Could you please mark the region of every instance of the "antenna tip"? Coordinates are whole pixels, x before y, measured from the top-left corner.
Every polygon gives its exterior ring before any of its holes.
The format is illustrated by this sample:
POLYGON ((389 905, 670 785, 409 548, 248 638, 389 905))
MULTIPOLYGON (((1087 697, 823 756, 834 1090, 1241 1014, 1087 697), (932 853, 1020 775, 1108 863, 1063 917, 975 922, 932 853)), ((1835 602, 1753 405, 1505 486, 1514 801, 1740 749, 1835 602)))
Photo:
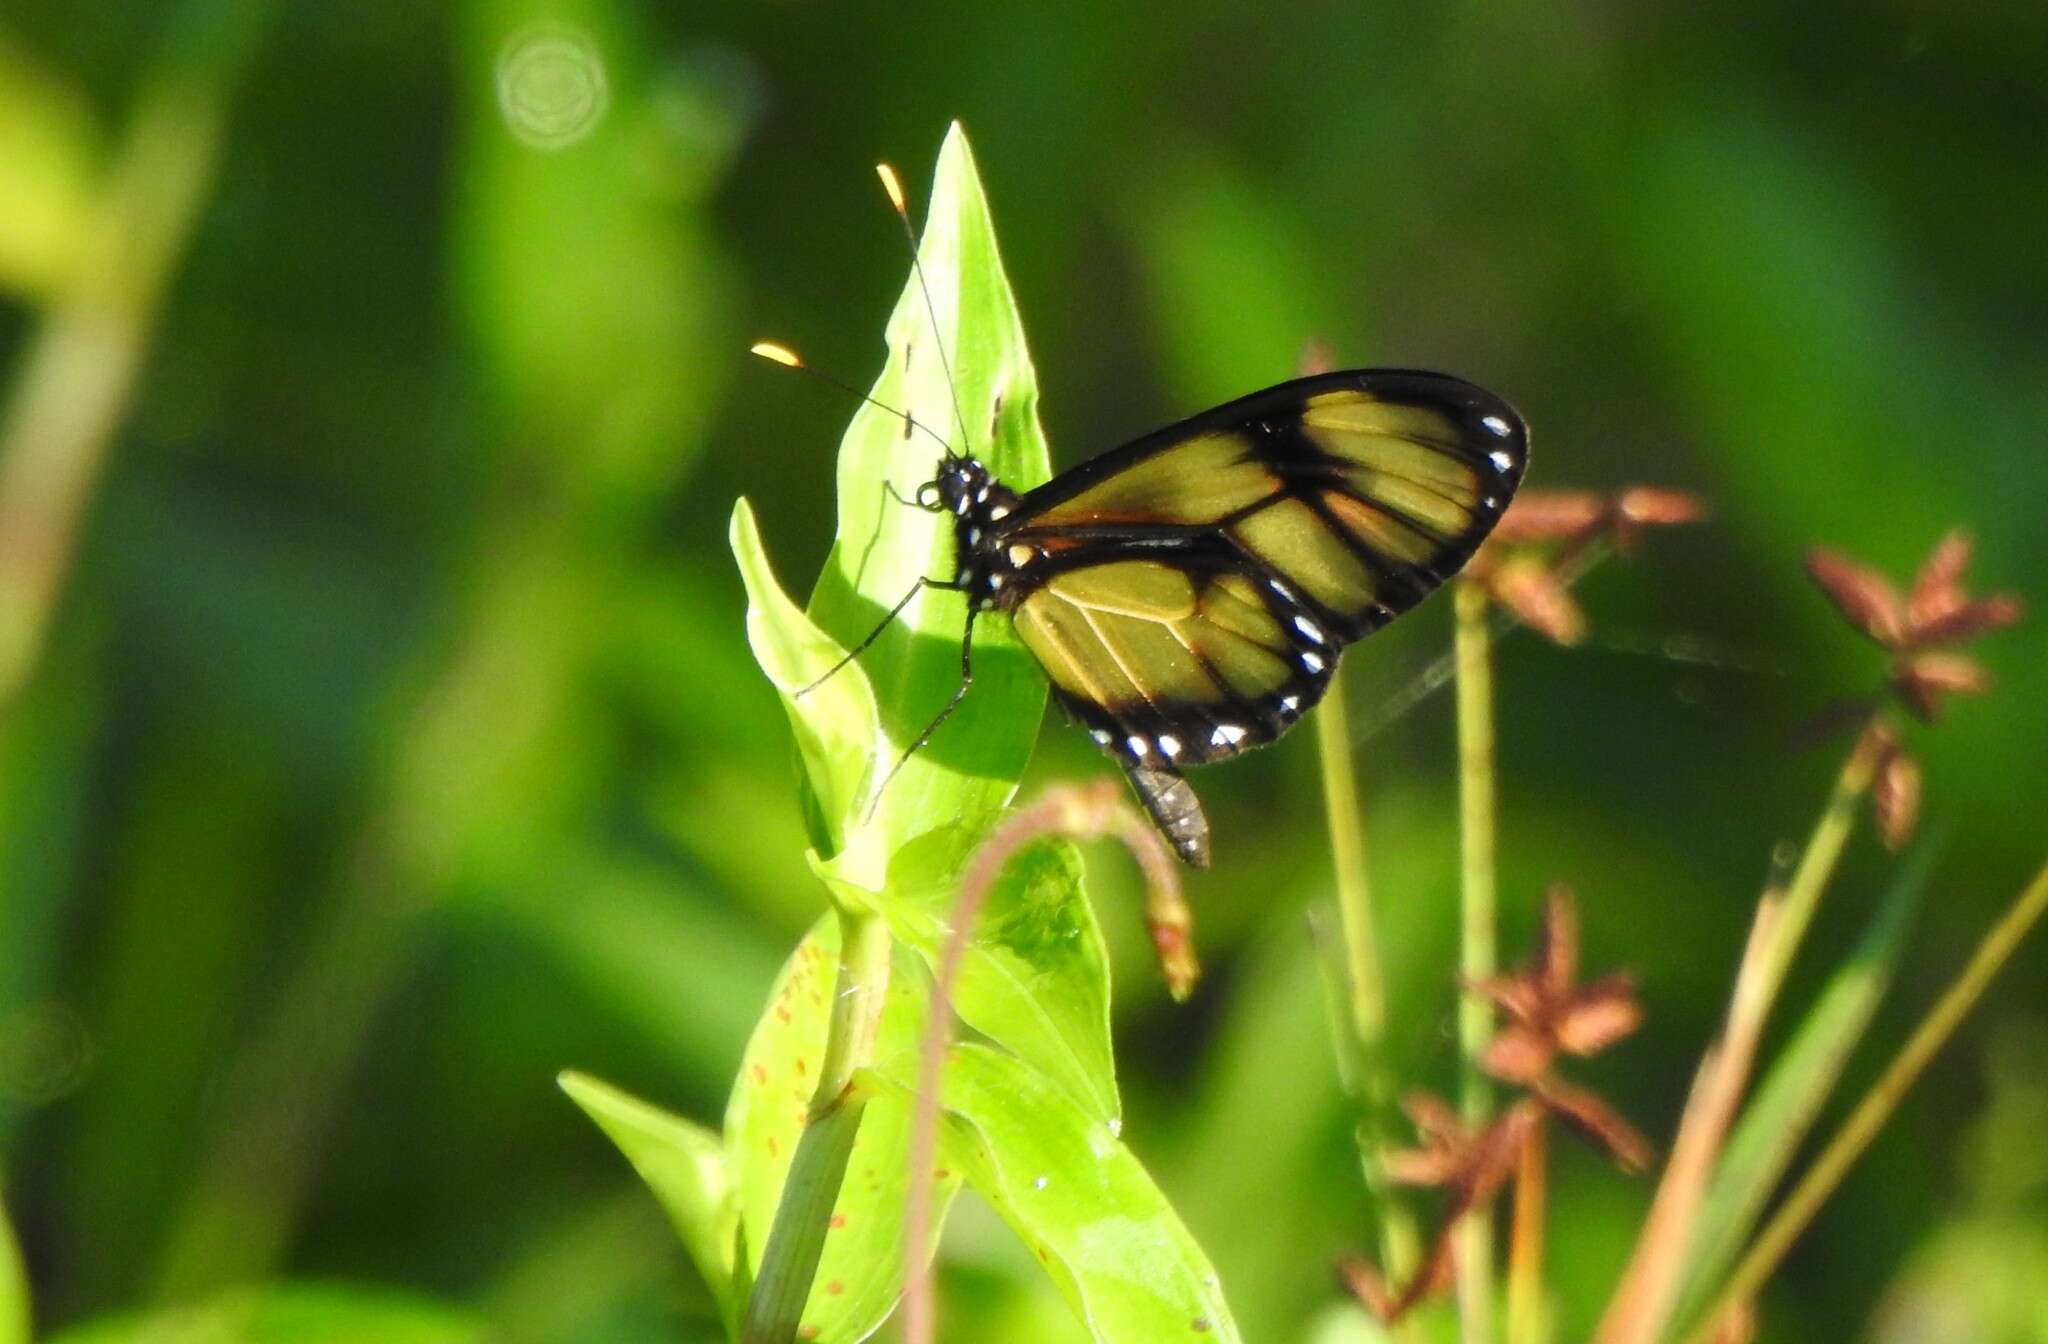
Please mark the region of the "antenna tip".
POLYGON ((885 163, 876 164, 876 172, 893 207, 899 214, 907 216, 906 200, 899 180, 893 168, 885 163))
POLYGON ((762 341, 750 346, 750 353, 773 362, 792 368, 802 368, 802 361, 796 353, 785 346, 772 342, 762 341))

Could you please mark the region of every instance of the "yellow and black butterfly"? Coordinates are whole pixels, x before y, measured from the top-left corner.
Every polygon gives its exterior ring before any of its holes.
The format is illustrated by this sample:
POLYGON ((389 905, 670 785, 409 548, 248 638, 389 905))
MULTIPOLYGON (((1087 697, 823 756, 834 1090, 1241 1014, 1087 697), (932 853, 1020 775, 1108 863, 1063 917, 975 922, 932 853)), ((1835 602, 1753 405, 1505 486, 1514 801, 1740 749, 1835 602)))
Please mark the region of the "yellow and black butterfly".
POLYGON ((973 620, 990 609, 1006 613, 1067 710, 1123 768, 1156 825, 1187 864, 1208 866, 1210 828, 1180 769, 1222 760, 1277 739, 1326 692, 1341 650, 1415 605, 1464 565, 1506 508, 1527 467, 1528 435, 1521 417, 1503 399, 1461 379, 1432 372, 1374 369, 1324 373, 1279 384, 1141 437, 1020 494, 995 481, 982 462, 950 450, 913 502, 955 518, 955 575, 918 585, 964 592, 969 603, 959 692, 909 749, 918 750, 960 701, 970 681, 973 620))

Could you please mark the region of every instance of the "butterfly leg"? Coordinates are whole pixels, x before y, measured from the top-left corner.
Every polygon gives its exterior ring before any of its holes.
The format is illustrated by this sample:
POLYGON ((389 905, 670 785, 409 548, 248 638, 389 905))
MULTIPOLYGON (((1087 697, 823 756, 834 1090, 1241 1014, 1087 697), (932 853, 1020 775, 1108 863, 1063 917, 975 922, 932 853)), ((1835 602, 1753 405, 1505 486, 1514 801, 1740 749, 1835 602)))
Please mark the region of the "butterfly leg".
MULTIPOLYGON (((871 800, 864 819, 871 818, 889 784, 912 756, 925 747, 937 731, 963 701, 972 683, 973 675, 971 652, 973 625, 979 610, 970 603, 961 643, 961 680, 953 695, 896 761, 871 800)), ((948 587, 933 581, 926 581, 929 586, 948 587)))
MULTIPOLYGON (((824 673, 792 694, 796 698, 801 698, 829 679, 873 645, 916 596, 926 588, 948 591, 961 591, 966 586, 960 582, 936 580, 922 576, 870 632, 867 636, 837 661, 824 673)), ((971 609, 969 614, 970 624, 973 614, 971 609)))
POLYGON ((1210 830, 1198 799, 1192 788, 1178 771, 1126 762, 1124 767, 1135 792, 1159 831, 1169 842, 1184 862, 1197 869, 1206 869, 1210 863, 1210 830))
MULTIPOLYGON (((864 578, 867 565, 880 538, 883 524, 882 510, 878 510, 875 527, 871 531, 854 572, 854 584, 857 588, 864 578)), ((893 483, 885 478, 880 483, 882 497, 926 513, 936 510, 913 499, 907 499, 894 489, 893 483)))

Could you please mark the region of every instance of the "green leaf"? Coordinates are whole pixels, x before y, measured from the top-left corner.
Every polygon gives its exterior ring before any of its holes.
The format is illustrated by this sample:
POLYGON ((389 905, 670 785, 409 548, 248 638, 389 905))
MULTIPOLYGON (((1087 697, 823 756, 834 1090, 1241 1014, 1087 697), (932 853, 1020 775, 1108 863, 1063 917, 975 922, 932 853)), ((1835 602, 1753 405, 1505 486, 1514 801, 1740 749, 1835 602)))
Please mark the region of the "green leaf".
POLYGON ((747 635, 757 661, 780 694, 797 742, 806 786, 828 834, 812 836, 814 845, 840 848, 845 831, 844 818, 859 811, 880 727, 872 689, 860 663, 849 663, 806 694, 796 695, 832 668, 845 651, 786 596, 770 569, 748 501, 737 501, 730 526, 730 541, 748 596, 747 635))
MULTIPOLYGON (((887 361, 870 394, 877 403, 906 411, 932 432, 908 434, 901 416, 863 403, 842 439, 837 468, 838 537, 808 607, 811 618, 845 650, 861 642, 923 577, 951 579, 954 559, 950 520, 899 504, 885 494, 885 484, 906 497, 934 475, 947 439, 980 457, 1005 484, 1025 490, 1049 477, 1032 366, 965 135, 955 125, 941 150, 919 253, 923 280, 913 271, 887 325, 887 361)), ((872 726, 850 708, 837 711, 807 705, 824 688, 790 707, 814 739, 864 740, 864 756, 877 767, 849 788, 850 767, 837 758, 822 774, 815 754, 805 749, 833 878, 843 888, 877 892, 885 881, 889 858, 902 843, 926 830, 999 807, 1013 794, 1036 737, 1045 697, 1044 680, 1002 618, 984 620, 974 634, 974 690, 926 747, 913 755, 876 801, 872 793, 958 688, 966 605, 962 595, 928 589, 917 594, 860 658, 880 719, 872 726)), ((787 669, 763 666, 788 696, 787 669)))
MULTIPOLYGON (((728 1109, 725 1135, 728 1169, 734 1172, 749 1276, 758 1273, 797 1149, 806 1131, 813 1092, 825 1049, 839 943, 838 920, 828 915, 800 942, 771 990, 769 1004, 748 1046, 728 1109)), ((908 1106, 894 1094, 866 1097, 802 1321, 804 1339, 827 1343, 862 1339, 879 1327, 896 1301, 903 1277, 903 1222, 909 1149, 908 1106)), ((912 1077, 926 1003, 920 969, 899 950, 875 1044, 875 1058, 912 1077)), ((935 1207, 942 1214, 957 1184, 957 1178, 940 1181, 935 1207)))
MULTIPOLYGON (((1093 911, 1083 894, 1081 857, 1070 843, 1046 840, 1019 851, 993 886, 967 943, 953 997, 953 1011, 975 1030, 1035 1066, 1095 1120, 1114 1123, 1120 1115, 1109 1022, 1110 987, 1106 946, 1093 911)), ((997 818, 988 816, 927 833, 898 851, 879 905, 896 938, 914 947, 935 972, 964 867, 997 818)))
POLYGON ((31 1293, 20 1251, 4 1208, 0 1206, 0 1344, 30 1344, 32 1333, 31 1293))
MULTIPOLYGON (((942 1086, 947 1122, 942 1131, 942 1153, 1034 1252, 1069 1304, 1100 1344, 1161 1344, 1166 1341, 1233 1341, 1240 1338, 1213 1268, 1145 1171, 1111 1127, 1091 1117, 1045 1076, 1012 1056, 980 1045, 962 1044, 950 1050, 942 1086)), ((881 1068, 877 1081, 908 1096, 916 1076, 881 1068)))
POLYGON ((1763 1206, 1782 1179, 1888 988, 1912 913, 1924 888, 1938 846, 1924 842, 1887 891, 1856 949, 1831 978, 1742 1113, 1719 1160, 1694 1225, 1673 1323, 1682 1325, 1707 1306, 1753 1230, 1763 1206))
POLYGON ((565 1071, 558 1080, 563 1089, 610 1138, 659 1200, 716 1300, 729 1327, 738 1320, 739 1300, 734 1290, 733 1269, 738 1229, 738 1208, 721 1138, 707 1129, 669 1113, 587 1075, 565 1071))
POLYGON ((299 1283, 238 1288, 196 1305, 102 1319, 56 1335, 50 1344, 484 1344, 489 1333, 481 1322, 465 1313, 414 1295, 360 1286, 299 1283))

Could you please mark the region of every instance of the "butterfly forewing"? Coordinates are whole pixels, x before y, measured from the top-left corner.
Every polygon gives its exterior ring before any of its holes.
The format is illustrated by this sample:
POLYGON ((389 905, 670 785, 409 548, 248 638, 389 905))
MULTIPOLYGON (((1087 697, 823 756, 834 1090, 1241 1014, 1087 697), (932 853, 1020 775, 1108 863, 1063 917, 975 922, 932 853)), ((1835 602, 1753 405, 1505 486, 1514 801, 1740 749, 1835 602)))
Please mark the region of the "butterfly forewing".
POLYGON ((1218 760, 1273 740, 1322 696, 1341 648, 1416 604, 1467 560, 1504 510, 1526 467, 1527 432, 1510 406, 1479 388, 1449 376, 1407 371, 1350 371, 1294 381, 1226 405, 1102 455, 1023 496, 991 529, 983 555, 1007 557, 999 599, 1066 706, 1132 774, 1141 796, 1186 858, 1207 852, 1192 802, 1156 805, 1180 766, 1218 760))

